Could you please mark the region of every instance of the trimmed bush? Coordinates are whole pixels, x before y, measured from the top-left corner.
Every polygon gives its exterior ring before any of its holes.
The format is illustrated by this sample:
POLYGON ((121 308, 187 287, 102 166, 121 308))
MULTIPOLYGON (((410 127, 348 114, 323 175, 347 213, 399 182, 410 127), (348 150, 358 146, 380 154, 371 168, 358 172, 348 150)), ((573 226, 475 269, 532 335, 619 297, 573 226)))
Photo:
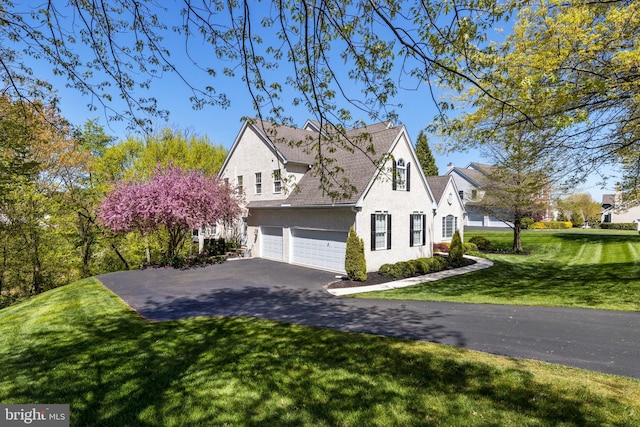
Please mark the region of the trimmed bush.
POLYGON ((354 281, 364 281, 367 279, 366 266, 366 261, 364 253, 364 244, 362 239, 358 237, 353 226, 351 226, 346 243, 345 268, 348 279, 354 281))
POLYGON ((638 229, 638 224, 636 223, 601 223, 600 226, 601 229, 622 230, 630 230, 634 231, 638 229))
POLYGON ((383 264, 379 269, 378 273, 382 276, 395 279, 399 279, 416 276, 439 271, 445 270, 448 266, 447 258, 440 256, 435 256, 431 258, 420 258, 408 261, 404 261, 393 264, 383 264))
POLYGON ((449 255, 448 259, 450 264, 454 266, 458 266, 462 264, 463 256, 464 254, 464 250, 462 245, 462 241, 458 230, 456 230, 452 238, 451 244, 449 250, 449 255))
POLYGON ((534 224, 534 220, 531 218, 522 218, 521 221, 521 229, 528 229, 534 224))
POLYGON ((543 222, 536 222, 529 228, 534 229, 569 229, 573 227, 573 224, 569 221, 547 221, 543 222))
POLYGON ((464 254, 471 254, 476 253, 478 252, 478 248, 476 244, 469 242, 463 242, 463 248, 464 254))
POLYGON ((478 250, 485 251, 489 251, 493 248, 492 247, 491 241, 487 238, 480 236, 475 236, 470 239, 469 238, 469 243, 472 243, 476 245, 478 250))

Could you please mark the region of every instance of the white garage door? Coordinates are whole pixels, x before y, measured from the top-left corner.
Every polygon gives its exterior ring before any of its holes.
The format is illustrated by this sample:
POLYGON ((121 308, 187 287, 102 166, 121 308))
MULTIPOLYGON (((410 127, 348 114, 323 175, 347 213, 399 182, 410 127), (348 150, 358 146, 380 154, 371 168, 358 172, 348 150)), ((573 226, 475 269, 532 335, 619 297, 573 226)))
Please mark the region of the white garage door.
POLYGON ((261 257, 280 261, 283 260, 283 231, 282 227, 261 227, 261 257))
POLYGON ((346 249, 347 232, 315 230, 295 229, 292 232, 292 263, 304 265, 337 272, 344 272, 344 265, 346 249))
POLYGON ((472 226, 483 226, 484 224, 484 216, 476 214, 469 214, 467 218, 467 225, 472 226))

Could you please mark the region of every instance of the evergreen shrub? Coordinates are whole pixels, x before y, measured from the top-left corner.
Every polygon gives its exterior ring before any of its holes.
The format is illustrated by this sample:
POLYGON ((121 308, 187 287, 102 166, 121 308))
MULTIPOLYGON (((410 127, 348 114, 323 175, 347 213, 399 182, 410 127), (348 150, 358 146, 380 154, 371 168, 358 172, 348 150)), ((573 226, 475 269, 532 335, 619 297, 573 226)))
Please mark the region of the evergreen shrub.
POLYGON ((456 230, 452 238, 451 244, 449 249, 449 253, 448 260, 450 264, 454 266, 458 266, 462 264, 464 254, 464 250, 462 245, 462 241, 458 230, 456 230))
POLYGON ((630 230, 634 231, 638 229, 638 224, 636 223, 601 223, 600 226, 601 229, 622 230, 630 230))
POLYGON ((492 248, 492 244, 490 240, 489 239, 482 236, 475 236, 471 238, 470 238, 468 242, 476 245, 478 250, 485 251, 490 251, 492 248))
POLYGON ((364 254, 364 244, 362 239, 358 237, 353 226, 351 226, 346 243, 345 268, 348 279, 354 281, 364 281, 367 279, 366 266, 366 260, 364 254))

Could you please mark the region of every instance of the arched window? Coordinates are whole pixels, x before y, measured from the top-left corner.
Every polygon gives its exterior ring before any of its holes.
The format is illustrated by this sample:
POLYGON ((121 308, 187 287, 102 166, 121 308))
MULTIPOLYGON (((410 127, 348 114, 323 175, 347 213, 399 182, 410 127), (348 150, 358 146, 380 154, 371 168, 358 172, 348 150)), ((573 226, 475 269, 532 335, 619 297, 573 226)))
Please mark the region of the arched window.
POLYGON ((405 163, 404 159, 400 159, 393 162, 393 190, 410 191, 410 163, 405 163))

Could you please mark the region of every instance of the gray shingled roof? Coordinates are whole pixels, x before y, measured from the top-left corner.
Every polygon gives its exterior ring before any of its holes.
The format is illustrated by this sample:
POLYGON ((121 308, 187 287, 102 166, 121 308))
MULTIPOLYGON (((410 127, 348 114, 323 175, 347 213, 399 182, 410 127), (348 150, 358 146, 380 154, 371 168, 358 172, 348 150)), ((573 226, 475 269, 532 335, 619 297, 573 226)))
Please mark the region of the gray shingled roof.
POLYGON ((606 205, 614 206, 615 204, 615 194, 603 194, 602 197, 602 204, 603 206, 606 205))
POLYGON ((426 177, 427 182, 432 191, 437 203, 441 201, 443 195, 449 181, 452 177, 448 176, 430 176, 426 177))
MULTIPOLYGON (((377 171, 376 161, 380 159, 390 150, 391 146, 402 130, 402 126, 390 127, 390 123, 380 123, 348 131, 347 137, 357 142, 357 137, 365 136, 371 140, 361 141, 359 146, 363 148, 350 151, 334 144, 335 152, 328 155, 336 161, 330 167, 338 167, 345 171, 336 175, 334 184, 337 188, 344 179, 356 188, 349 198, 334 200, 321 189, 320 176, 312 169, 304 175, 299 182, 297 191, 293 191, 286 200, 255 202, 250 202, 249 207, 292 206, 336 205, 349 205, 354 204, 358 201, 377 171), (366 152, 369 145, 373 148, 373 152, 366 152)), ((308 140, 309 136, 317 138, 317 133, 305 130, 282 126, 270 127, 266 123, 264 127, 270 134, 269 138, 287 162, 301 162, 311 164, 315 163, 316 152, 312 148, 313 141, 308 140), (277 131, 277 137, 273 137, 273 130, 277 131)))
MULTIPOLYGON (((452 169, 464 178, 478 186, 482 186, 483 181, 487 179, 486 175, 481 172, 480 170, 468 168, 460 168, 456 167, 452 169)), ((473 163, 474 166, 490 167, 491 166, 476 164, 478 163, 473 163)))

